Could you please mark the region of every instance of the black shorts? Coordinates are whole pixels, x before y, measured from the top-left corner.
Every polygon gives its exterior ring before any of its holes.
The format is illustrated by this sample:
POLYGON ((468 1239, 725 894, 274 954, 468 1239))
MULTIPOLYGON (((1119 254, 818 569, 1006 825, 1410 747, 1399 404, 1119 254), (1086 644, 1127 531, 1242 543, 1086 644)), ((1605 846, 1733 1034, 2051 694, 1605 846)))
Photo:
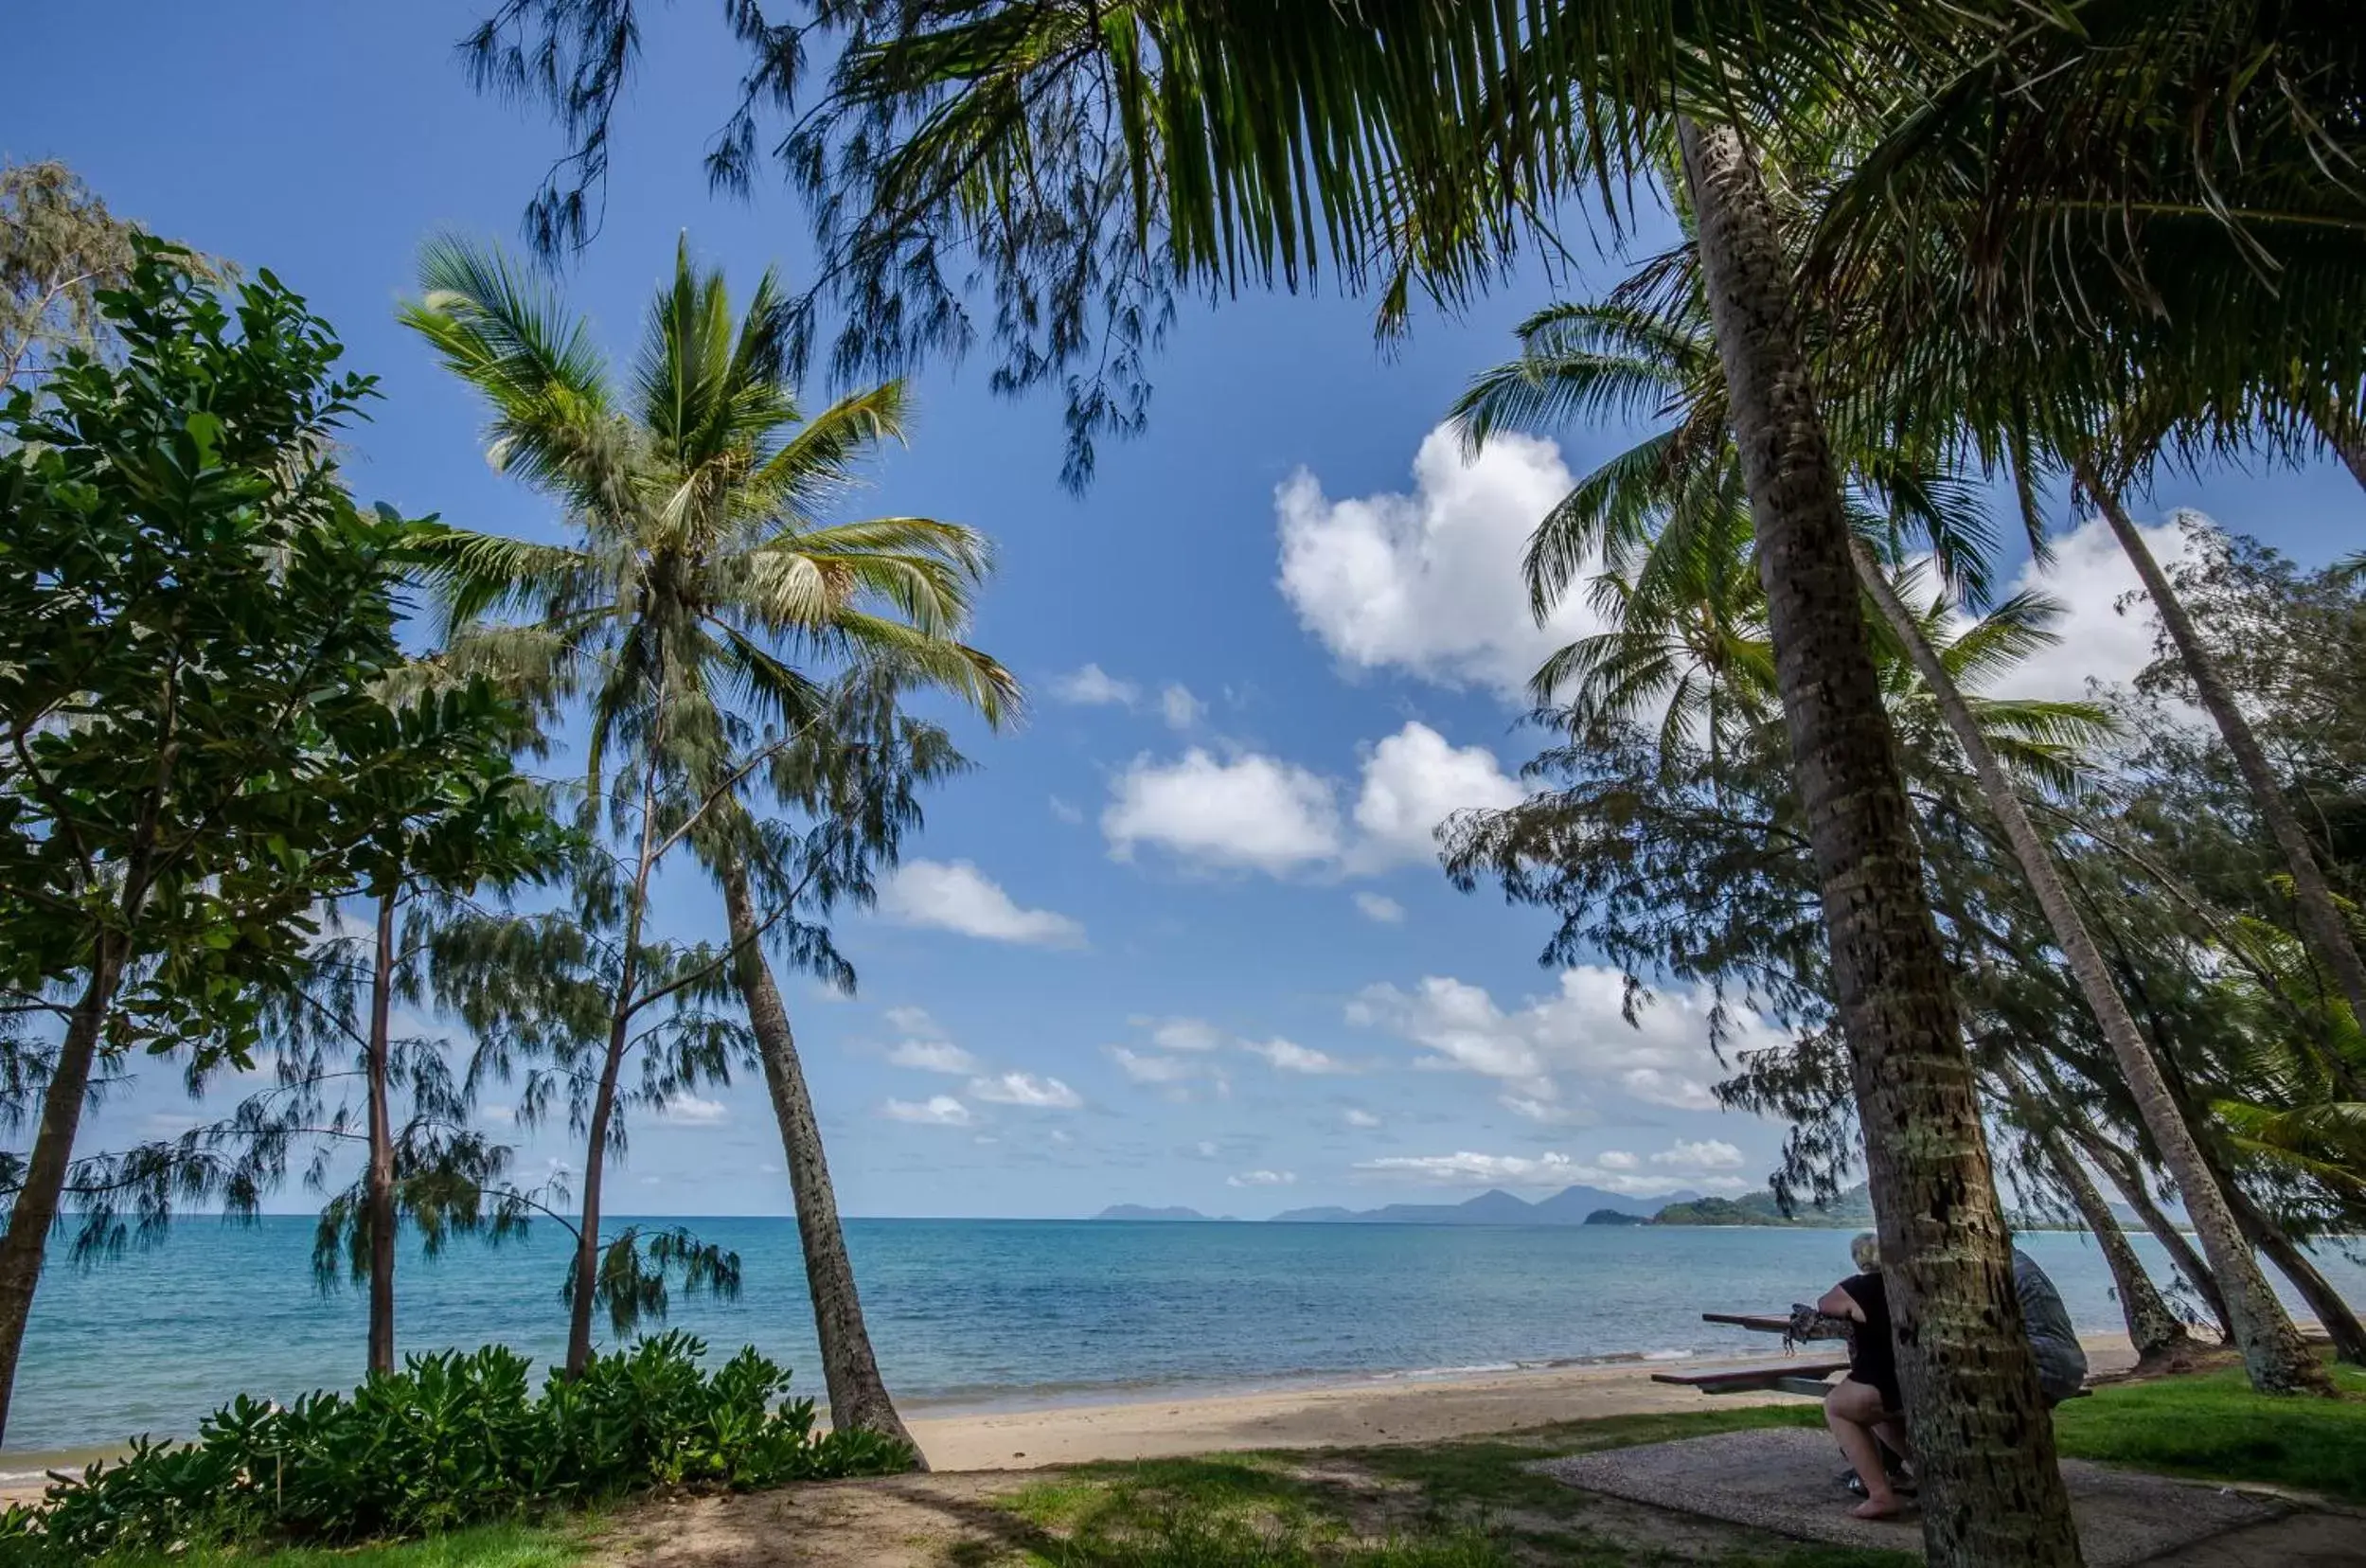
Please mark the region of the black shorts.
POLYGON ((1844 1380, 1874 1388, 1881 1397, 1884 1412, 1894 1415, 1900 1415, 1903 1409, 1902 1394, 1895 1379, 1869 1378, 1852 1370, 1844 1380))

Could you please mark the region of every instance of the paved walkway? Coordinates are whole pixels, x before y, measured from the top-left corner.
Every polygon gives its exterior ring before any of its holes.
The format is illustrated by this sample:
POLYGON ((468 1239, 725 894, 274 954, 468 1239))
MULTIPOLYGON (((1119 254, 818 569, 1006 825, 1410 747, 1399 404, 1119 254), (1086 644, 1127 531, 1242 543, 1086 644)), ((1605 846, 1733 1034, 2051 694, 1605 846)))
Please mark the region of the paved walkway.
MULTIPOLYGON (((1920 1523, 1858 1521, 1841 1479, 1844 1466, 1827 1434, 1801 1428, 1738 1432, 1541 1462, 1536 1469, 1580 1488, 1835 1544, 1912 1551, 1920 1546, 1920 1523)), ((2089 1568, 2118 1568, 2184 1553, 2233 1531, 2270 1524, 2289 1511, 2289 1506, 2269 1496, 2067 1460, 2063 1467, 2089 1568)), ((2262 1555, 2177 1556, 2168 1560, 2194 1568, 2249 1568, 2252 1566, 2366 1562, 2366 1555, 2312 1559, 2300 1553, 2328 1542, 2366 1548, 2366 1522, 2340 1516, 2330 1517, 2337 1527, 2304 1540, 2299 1533, 2261 1547, 2262 1555)))

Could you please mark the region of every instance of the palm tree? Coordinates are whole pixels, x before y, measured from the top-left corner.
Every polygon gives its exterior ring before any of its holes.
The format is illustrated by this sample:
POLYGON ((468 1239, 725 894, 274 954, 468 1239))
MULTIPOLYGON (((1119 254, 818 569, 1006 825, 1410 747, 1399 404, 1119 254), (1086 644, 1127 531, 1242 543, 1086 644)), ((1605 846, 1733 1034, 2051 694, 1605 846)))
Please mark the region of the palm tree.
POLYGON ((734 973, 755 1034, 783 1138, 834 1423, 908 1439, 875 1365, 794 1038, 764 950, 782 910, 756 907, 769 869, 759 825, 747 806, 765 769, 827 711, 821 688, 792 659, 892 665, 900 682, 935 686, 999 722, 1017 704, 1016 683, 997 663, 957 640, 989 560, 986 541, 962 526, 909 516, 825 525, 814 518, 877 445, 902 437, 905 397, 898 382, 859 392, 804 419, 788 377, 791 306, 769 272, 736 320, 720 274, 697 270, 684 242, 671 283, 655 298, 629 387, 620 393, 591 346, 588 330, 498 253, 449 239, 430 245, 421 263, 422 296, 402 316, 490 406, 489 455, 563 507, 572 538, 557 544, 461 534, 439 559, 452 613, 462 619, 501 609, 527 611, 578 666, 591 700, 590 759, 596 775, 612 742, 631 745, 675 787, 715 808, 692 843, 726 898, 734 973), (664 692, 657 721, 643 694, 664 692))
MULTIPOLYGON (((1923 473, 1915 457, 1854 437, 1847 441, 1847 468, 1877 508, 1862 509, 1851 548, 1855 575, 1889 643, 1909 660, 1978 781, 1979 788, 2105 1036, 2146 1126, 2179 1185, 2218 1283, 2253 1386, 2265 1393, 2330 1387, 2273 1291, 2068 888, 1985 725, 1930 633, 1930 621, 1909 607, 1868 540, 1892 521, 1917 524, 1942 562, 1975 562, 1984 528, 1943 476, 1923 473)), ((1562 412, 1658 401, 1654 411, 1674 419, 1673 428, 1603 465, 1543 520, 1528 554, 1532 604, 1548 615, 1583 561, 1636 554, 1645 519, 1665 518, 1662 533, 1685 561, 1717 509, 1717 477, 1738 466, 1725 437, 1729 402, 1708 346, 1704 303, 1677 268, 1679 284, 1662 311, 1643 312, 1630 301, 1542 313, 1524 326, 1521 358, 1481 375, 1454 408, 1468 439, 1480 443, 1492 429, 1562 412), (1562 329, 1574 321, 1596 329, 1574 343, 1562 329)))

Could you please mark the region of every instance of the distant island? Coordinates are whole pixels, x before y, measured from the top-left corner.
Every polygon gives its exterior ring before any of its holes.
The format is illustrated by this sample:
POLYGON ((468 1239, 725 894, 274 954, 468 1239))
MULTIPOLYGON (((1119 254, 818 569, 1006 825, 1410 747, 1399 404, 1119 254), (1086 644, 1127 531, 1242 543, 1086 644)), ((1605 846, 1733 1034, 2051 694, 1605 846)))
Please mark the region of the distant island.
MULTIPOLYGON (((1575 1185, 1534 1203, 1496 1188, 1459 1203, 1395 1203, 1365 1211, 1322 1205, 1274 1214, 1270 1223, 1569 1226, 1578 1225, 1767 1226, 1807 1228, 1862 1228, 1874 1223, 1867 1188, 1861 1185, 1842 1191, 1828 1206, 1801 1205, 1793 1216, 1785 1217, 1770 1193, 1759 1192, 1734 1199, 1681 1191, 1647 1200, 1630 1198, 1591 1186, 1575 1185)), ((1093 1218, 1097 1221, 1141 1222, 1217 1222, 1233 1217, 1210 1217, 1189 1207, 1121 1203, 1106 1208, 1093 1218)))

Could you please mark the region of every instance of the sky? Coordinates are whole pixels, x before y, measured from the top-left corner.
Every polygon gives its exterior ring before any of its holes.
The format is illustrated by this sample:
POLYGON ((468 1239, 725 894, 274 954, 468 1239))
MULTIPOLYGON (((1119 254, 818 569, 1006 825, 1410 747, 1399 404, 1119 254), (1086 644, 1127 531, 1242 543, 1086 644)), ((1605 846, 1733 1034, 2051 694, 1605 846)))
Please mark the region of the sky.
MULTIPOLYGON (((1450 811, 1519 799, 1519 768, 1541 739, 1520 725, 1522 682, 1547 651, 1592 626, 1581 602, 1537 628, 1516 571, 1526 532, 1573 480, 1640 433, 1611 426, 1499 440, 1469 460, 1438 421, 1469 376, 1511 352, 1510 327, 1540 303, 1614 281, 1614 253, 1586 277, 1521 277, 1452 320, 1425 316, 1407 344, 1377 351, 1365 303, 1326 293, 1185 307, 1161 361, 1147 435, 1101 448, 1098 477, 1081 497, 1062 490, 1058 401, 993 398, 977 363, 921 374, 911 446, 886 454, 846 514, 923 513, 984 529, 1000 551, 972 637, 1028 686, 1027 722, 1005 734, 950 720, 976 769, 928 799, 928 826, 874 912, 846 914, 836 937, 861 976, 852 999, 784 978, 843 1209, 851 1215, 1063 1217, 1130 1202, 1258 1218, 1293 1205, 1456 1200, 1497 1185, 1535 1198, 1579 1181, 1632 1194, 1755 1189, 1774 1161, 1780 1124, 1715 1108, 1702 997, 1663 987, 1631 1027, 1609 969, 1540 970, 1548 917, 1446 885, 1430 830, 1450 811)), ((24 69, 0 99, 0 159, 63 158, 122 215, 249 267, 269 267, 340 330, 351 366, 382 378, 373 421, 353 432, 347 476, 361 497, 483 530, 548 535, 559 520, 482 460, 477 407, 394 322, 422 240, 443 230, 508 241, 559 142, 537 113, 473 93, 452 46, 488 3, 168 5, 85 3, 30 9, 10 27, 24 69)), ((603 229, 562 283, 620 360, 683 233, 744 293, 768 264, 796 282, 808 252, 802 212, 776 183, 745 201, 709 196, 698 159, 728 111, 738 65, 710 7, 652 9, 641 75, 619 118, 603 229)), ((649 1215, 787 1214, 790 1197, 759 1078, 636 1113, 609 1207, 649 1215)), ((2066 697, 2128 675, 2147 658, 2151 631, 2108 537, 2055 501, 2053 592, 2069 605, 2062 644, 2023 671, 2012 690, 2066 697)), ((2310 563, 2357 549, 2366 506, 2346 474, 2322 467, 2166 479, 2139 510, 2173 550, 2172 511, 2193 508, 2310 563)), ((87 1124, 86 1150, 170 1131, 207 1113, 151 1065, 87 1124)), ((484 1109, 529 1174, 580 1161, 562 1127, 515 1128, 498 1085, 484 1109)), ((679 877, 662 889, 662 928, 686 938, 719 934, 713 893, 679 877)))

